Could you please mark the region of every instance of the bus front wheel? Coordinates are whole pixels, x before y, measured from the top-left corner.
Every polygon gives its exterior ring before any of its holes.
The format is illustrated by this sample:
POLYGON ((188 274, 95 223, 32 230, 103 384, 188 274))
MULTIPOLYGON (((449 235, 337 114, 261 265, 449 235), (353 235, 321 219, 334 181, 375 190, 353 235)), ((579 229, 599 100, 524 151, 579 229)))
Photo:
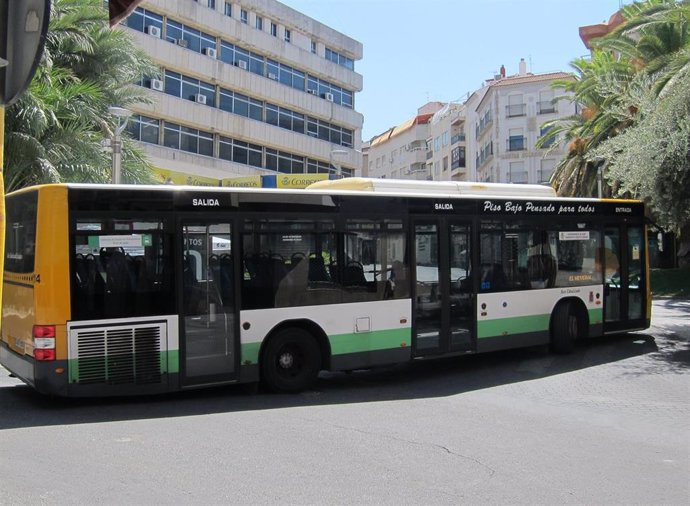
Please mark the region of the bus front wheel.
POLYGON ((263 382, 271 391, 288 393, 302 391, 308 388, 314 383, 321 368, 321 354, 317 342, 309 332, 299 328, 286 328, 271 337, 264 351, 261 369, 263 382))
POLYGON ((571 302, 561 302, 555 309, 552 317, 551 334, 551 347, 554 352, 563 354, 570 353, 574 350, 576 341, 580 335, 581 322, 576 311, 571 302))

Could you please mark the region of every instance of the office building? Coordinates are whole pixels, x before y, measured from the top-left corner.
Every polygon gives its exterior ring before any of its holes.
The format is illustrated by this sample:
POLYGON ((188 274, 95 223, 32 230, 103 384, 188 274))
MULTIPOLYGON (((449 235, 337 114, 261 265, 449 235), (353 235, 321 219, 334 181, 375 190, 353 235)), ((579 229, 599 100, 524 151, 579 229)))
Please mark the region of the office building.
POLYGON ((323 174, 350 176, 361 167, 361 130, 364 118, 356 110, 356 93, 362 90, 362 76, 355 71, 355 61, 362 59, 362 44, 349 37, 274 0, 223 1, 219 0, 146 0, 123 22, 123 27, 162 70, 158 77, 145 76, 139 84, 150 89, 153 104, 136 106, 127 129, 142 145, 162 178, 199 184, 218 184, 223 180, 245 176, 323 174))

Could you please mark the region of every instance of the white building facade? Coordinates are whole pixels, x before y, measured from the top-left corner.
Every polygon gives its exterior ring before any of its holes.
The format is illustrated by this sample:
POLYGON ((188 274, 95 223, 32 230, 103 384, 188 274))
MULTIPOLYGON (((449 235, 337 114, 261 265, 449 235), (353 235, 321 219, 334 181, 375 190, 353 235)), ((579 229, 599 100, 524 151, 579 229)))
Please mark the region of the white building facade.
POLYGON ((427 165, 430 155, 427 143, 429 135, 429 123, 436 112, 443 108, 445 104, 438 102, 431 102, 418 109, 417 115, 403 123, 371 139, 369 146, 367 159, 368 167, 363 168, 362 172, 368 174, 368 177, 402 179, 429 179, 427 165))
POLYGON ((309 174, 353 175, 362 165, 361 144, 362 115, 355 110, 355 96, 362 88, 362 76, 354 71, 355 61, 362 59, 362 44, 274 0, 244 0, 240 2, 216 0, 146 0, 122 23, 138 44, 162 70, 160 76, 143 78, 140 84, 150 89, 154 103, 135 107, 127 129, 141 143, 152 162, 162 174, 184 175, 189 183, 210 184, 238 176, 309 174))
POLYGON ((436 102, 432 117, 417 126, 416 130, 410 131, 408 122, 372 139, 368 162, 369 176, 416 179, 538 184, 548 182, 555 166, 566 154, 565 146, 557 143, 537 149, 536 142, 546 131, 544 125, 548 121, 575 115, 575 105, 569 98, 561 99, 563 92, 552 88, 553 81, 573 79, 572 75, 562 72, 539 74, 528 73, 523 59, 516 75, 506 76, 504 68, 481 88, 472 93, 466 100, 444 104, 436 102), (401 148, 417 141, 418 146, 423 137, 426 151, 415 155, 420 159, 408 160, 396 155, 401 148), (409 170, 411 163, 416 163, 415 170, 409 170), (404 139, 399 132, 407 132, 404 139), (419 170, 423 158, 423 169, 419 170))
POLYGON ((568 99, 559 99, 558 93, 563 93, 552 88, 553 81, 572 79, 572 75, 562 72, 542 74, 531 74, 526 71, 526 63, 521 60, 518 74, 506 77, 504 69, 482 89, 471 96, 466 103, 469 117, 468 123, 471 127, 468 138, 469 154, 474 180, 484 182, 515 183, 544 183, 548 182, 555 166, 566 154, 565 146, 557 144, 536 148, 537 141, 546 131, 544 124, 555 119, 575 115, 575 104, 568 99))

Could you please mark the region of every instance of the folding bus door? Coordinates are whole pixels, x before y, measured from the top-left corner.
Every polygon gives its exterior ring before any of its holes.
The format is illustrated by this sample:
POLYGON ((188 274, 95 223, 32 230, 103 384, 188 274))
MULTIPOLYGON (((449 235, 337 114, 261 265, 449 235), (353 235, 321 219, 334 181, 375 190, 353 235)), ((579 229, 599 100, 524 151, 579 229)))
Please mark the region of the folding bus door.
POLYGON ((605 228, 605 239, 603 264, 604 272, 604 288, 605 332, 613 332, 633 328, 638 328, 646 317, 646 296, 645 249, 644 230, 643 226, 611 225, 605 228))
POLYGON ((232 223, 219 220, 190 219, 177 223, 182 237, 181 265, 179 270, 182 280, 181 284, 180 305, 183 318, 181 332, 182 372, 185 385, 227 380, 235 377, 238 365, 237 321, 234 291, 235 287, 232 234, 232 223))
POLYGON ((473 302, 470 272, 471 248, 470 224, 442 218, 424 219, 414 221, 414 260, 415 264, 413 289, 414 319, 414 348, 416 356, 468 350, 473 348, 472 333, 473 325, 472 312, 473 302))

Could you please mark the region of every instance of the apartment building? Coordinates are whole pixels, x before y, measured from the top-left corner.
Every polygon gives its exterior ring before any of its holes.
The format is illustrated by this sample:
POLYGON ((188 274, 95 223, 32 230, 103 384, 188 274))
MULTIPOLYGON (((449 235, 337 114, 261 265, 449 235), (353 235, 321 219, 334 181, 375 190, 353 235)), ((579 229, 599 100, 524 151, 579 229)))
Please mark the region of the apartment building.
POLYGON ((371 177, 414 179, 522 183, 548 183, 555 166, 566 153, 565 146, 558 144, 536 148, 536 142, 546 131, 544 126, 546 122, 575 114, 575 105, 568 99, 559 99, 564 93, 551 87, 555 80, 573 79, 572 75, 564 72, 537 74, 527 72, 526 61, 520 60, 517 74, 506 75, 505 66, 479 89, 468 95, 464 100, 449 103, 431 102, 419 110, 416 117, 373 138, 368 152, 368 172, 371 177))
POLYGON ((367 162, 368 166, 363 168, 362 172, 368 174, 368 177, 402 179, 428 179, 427 161, 429 157, 427 142, 429 135, 429 123, 436 112, 442 109, 445 104, 438 102, 430 102, 418 109, 417 114, 403 123, 391 128, 370 140, 368 149, 367 162))
POLYGON ((362 76, 355 71, 355 62, 362 58, 363 44, 274 0, 144 0, 123 24, 123 29, 129 31, 136 42, 160 66, 161 74, 155 77, 145 76, 139 84, 149 89, 154 103, 135 107, 127 129, 142 145, 163 179, 196 184, 219 184, 225 179, 243 176, 305 174, 353 175, 361 166, 361 131, 364 117, 356 110, 356 93, 362 90, 362 76))
POLYGON ((577 107, 569 99, 559 100, 563 92, 552 87, 552 83, 557 80, 573 79, 572 75, 564 72, 534 74, 527 72, 526 63, 522 58, 517 75, 506 76, 505 67, 481 89, 470 96, 466 103, 468 119, 468 144, 469 158, 473 164, 473 180, 485 182, 514 183, 545 183, 549 181, 555 166, 566 154, 565 146, 560 144, 537 147, 536 142, 546 131, 545 123, 555 119, 574 115, 577 107))
POLYGON ((444 181, 448 180, 459 181, 465 181, 470 180, 467 170, 466 157, 466 141, 465 126, 467 114, 465 104, 461 102, 449 102, 433 115, 429 122, 427 143, 427 158, 426 171, 427 179, 444 181))

